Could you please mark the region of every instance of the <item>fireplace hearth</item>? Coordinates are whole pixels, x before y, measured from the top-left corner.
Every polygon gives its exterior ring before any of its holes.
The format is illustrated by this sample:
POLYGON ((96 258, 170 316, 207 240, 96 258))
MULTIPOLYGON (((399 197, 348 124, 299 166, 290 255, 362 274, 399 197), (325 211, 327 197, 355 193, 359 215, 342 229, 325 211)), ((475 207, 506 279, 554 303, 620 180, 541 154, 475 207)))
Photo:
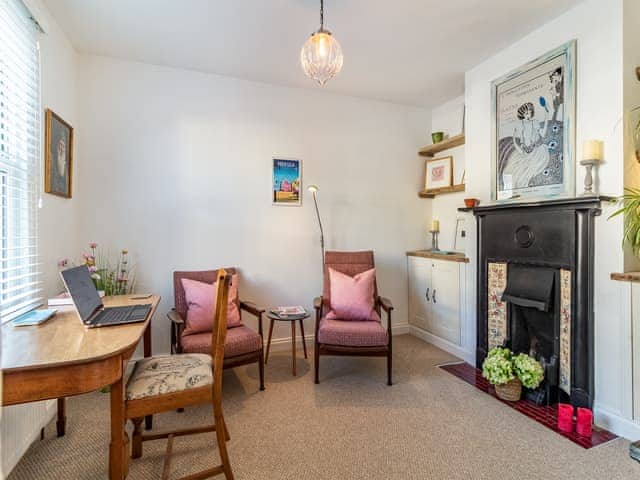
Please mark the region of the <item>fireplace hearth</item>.
POLYGON ((545 369, 545 383, 536 391, 528 392, 529 398, 539 404, 560 401, 591 408, 593 404, 594 383, 593 324, 593 286, 594 220, 600 213, 600 197, 584 197, 541 202, 499 204, 474 208, 478 226, 478 255, 477 336, 476 367, 480 368, 489 350, 496 346, 507 346, 517 353, 524 352, 537 358, 545 369))

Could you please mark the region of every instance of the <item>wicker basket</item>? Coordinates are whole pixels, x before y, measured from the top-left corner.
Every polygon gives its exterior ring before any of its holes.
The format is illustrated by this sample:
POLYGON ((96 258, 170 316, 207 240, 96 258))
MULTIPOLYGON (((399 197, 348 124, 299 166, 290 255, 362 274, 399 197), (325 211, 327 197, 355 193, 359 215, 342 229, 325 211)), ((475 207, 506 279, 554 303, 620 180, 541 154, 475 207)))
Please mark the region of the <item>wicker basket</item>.
POLYGON ((519 379, 517 377, 504 384, 498 385, 494 385, 496 394, 500 399, 507 401, 516 401, 520 400, 522 391, 522 385, 519 379))

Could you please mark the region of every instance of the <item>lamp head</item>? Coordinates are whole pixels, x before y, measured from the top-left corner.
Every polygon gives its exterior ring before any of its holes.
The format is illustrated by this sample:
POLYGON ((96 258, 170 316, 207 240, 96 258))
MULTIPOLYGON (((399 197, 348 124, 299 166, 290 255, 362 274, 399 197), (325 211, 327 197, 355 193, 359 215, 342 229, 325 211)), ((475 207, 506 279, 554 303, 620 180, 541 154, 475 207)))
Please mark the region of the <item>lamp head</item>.
POLYGON ((307 188, 310 193, 314 193, 314 194, 318 192, 319 190, 318 186, 311 184, 313 185, 309 185, 308 188, 307 188))

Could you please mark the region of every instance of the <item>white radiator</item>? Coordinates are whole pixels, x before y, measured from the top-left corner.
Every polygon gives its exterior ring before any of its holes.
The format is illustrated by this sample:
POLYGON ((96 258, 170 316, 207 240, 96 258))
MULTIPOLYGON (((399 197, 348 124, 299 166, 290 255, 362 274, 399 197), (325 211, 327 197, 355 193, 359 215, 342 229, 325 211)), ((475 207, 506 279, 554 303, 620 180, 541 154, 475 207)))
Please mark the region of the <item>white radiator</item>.
POLYGON ((0 419, 0 479, 4 479, 16 465, 34 440, 39 439, 41 429, 46 426, 56 413, 56 401, 47 401, 1 408, 0 419))

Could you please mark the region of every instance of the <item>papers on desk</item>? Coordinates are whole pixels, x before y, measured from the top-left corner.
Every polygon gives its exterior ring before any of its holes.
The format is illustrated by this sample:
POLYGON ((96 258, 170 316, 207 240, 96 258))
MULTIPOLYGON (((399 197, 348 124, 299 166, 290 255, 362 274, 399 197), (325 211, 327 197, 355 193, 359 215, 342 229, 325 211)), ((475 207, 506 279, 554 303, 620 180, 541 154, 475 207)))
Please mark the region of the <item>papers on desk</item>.
POLYGON ((281 316, 285 316, 302 315, 306 313, 305 309, 301 306, 281 306, 276 308, 274 313, 276 313, 281 316))
POLYGON ((44 309, 42 310, 34 310, 30 312, 26 313, 15 319, 12 323, 14 327, 39 325, 43 323, 53 316, 54 316, 57 310, 55 309, 44 309))

